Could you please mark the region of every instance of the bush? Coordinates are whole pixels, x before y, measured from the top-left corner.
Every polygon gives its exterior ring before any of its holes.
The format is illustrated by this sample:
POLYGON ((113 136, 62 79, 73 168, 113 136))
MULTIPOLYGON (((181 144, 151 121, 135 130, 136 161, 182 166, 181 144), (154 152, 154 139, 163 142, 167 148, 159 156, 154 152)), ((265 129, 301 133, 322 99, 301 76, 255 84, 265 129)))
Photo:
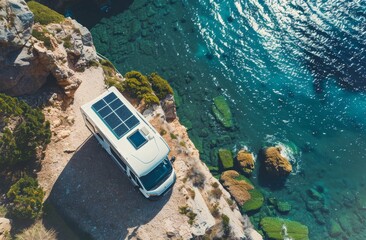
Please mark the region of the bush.
POLYGON ((222 225, 224 233, 224 237, 227 238, 231 235, 231 232, 230 219, 227 215, 223 214, 222 215, 222 225))
POLYGON ((34 219, 40 216, 42 212, 43 201, 44 193, 41 187, 39 187, 37 180, 33 178, 26 176, 17 181, 14 185, 13 184, 7 194, 7 196, 12 204, 10 208, 10 213, 14 216, 21 219, 34 219))
POLYGON ((29 8, 34 15, 34 21, 37 22, 38 22, 43 25, 46 25, 50 23, 59 23, 63 21, 64 20, 64 16, 45 6, 35 1, 31 1, 27 2, 29 8))
POLYGON ((194 186, 199 188, 203 188, 204 184, 206 179, 202 172, 200 172, 197 168, 193 166, 187 173, 187 178, 191 180, 194 186))
POLYGON ((54 48, 51 42, 51 41, 50 37, 46 36, 47 30, 43 29, 43 31, 39 31, 35 29, 33 29, 32 32, 32 36, 39 40, 43 42, 45 47, 50 50, 54 50, 54 48))
POLYGON ((72 47, 71 39, 71 35, 69 35, 64 38, 63 39, 64 42, 63 45, 66 49, 71 49, 72 47))
POLYGON ((219 188, 213 188, 210 192, 211 196, 212 196, 216 199, 220 199, 220 198, 222 195, 222 190, 219 188))
POLYGON ((0 167, 9 167, 21 163, 25 163, 37 160, 37 150, 40 150, 46 146, 50 141, 51 134, 49 122, 45 121, 43 113, 38 109, 33 109, 24 102, 4 94, 0 94, 0 126, 2 126, 0 129, 0 167))
POLYGON ((152 73, 148 78, 157 97, 161 100, 165 98, 168 94, 173 94, 173 90, 167 81, 167 80, 164 79, 156 73, 152 73))

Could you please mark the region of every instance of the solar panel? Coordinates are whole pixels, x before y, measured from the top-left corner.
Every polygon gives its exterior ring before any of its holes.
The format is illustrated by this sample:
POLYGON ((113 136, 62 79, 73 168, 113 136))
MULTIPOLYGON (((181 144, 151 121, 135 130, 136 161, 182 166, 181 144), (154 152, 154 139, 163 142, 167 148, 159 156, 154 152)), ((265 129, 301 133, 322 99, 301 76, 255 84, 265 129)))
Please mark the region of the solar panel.
POLYGON ((113 92, 106 96, 102 99, 92 105, 92 108, 108 127, 119 140, 121 138, 132 129, 139 124, 139 121, 133 114, 113 92))

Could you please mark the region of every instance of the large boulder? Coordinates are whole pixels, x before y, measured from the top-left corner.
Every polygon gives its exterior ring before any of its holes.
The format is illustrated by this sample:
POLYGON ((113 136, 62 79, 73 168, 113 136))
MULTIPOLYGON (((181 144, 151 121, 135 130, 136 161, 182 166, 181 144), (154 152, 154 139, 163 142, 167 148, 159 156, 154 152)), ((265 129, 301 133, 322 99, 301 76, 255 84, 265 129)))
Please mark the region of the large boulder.
POLYGON ((176 107, 175 101, 173 95, 169 94, 162 102, 161 100, 161 104, 164 111, 165 115, 167 121, 170 122, 176 119, 177 118, 176 107))
POLYGON ((236 158, 240 166, 245 173, 250 174, 251 174, 254 169, 255 165, 253 154, 248 151, 245 149, 241 149, 238 153, 236 158))
POLYGON ((63 16, 44 6, 34 3, 37 8, 41 8, 43 16, 52 15, 57 16, 61 21, 54 22, 50 21, 48 25, 42 25, 38 23, 34 24, 34 15, 23 0, 0 0, 0 91, 12 96, 16 96, 34 93, 45 84, 48 79, 52 76, 68 97, 72 98, 74 93, 81 82, 75 75, 75 71, 79 71, 83 70, 97 60, 97 55, 89 31, 75 21, 70 19, 64 19, 63 16))
POLYGON ((270 217, 264 217, 260 222, 260 226, 264 233, 268 239, 282 240, 284 239, 305 240, 309 240, 309 235, 308 237, 309 232, 308 227, 298 222, 285 219, 270 217))
POLYGON ((264 157, 264 166, 266 171, 270 174, 274 176, 284 177, 285 176, 289 175, 292 171, 292 166, 288 159, 287 159, 281 155, 281 147, 270 147, 266 149, 265 148, 264 157))
MULTIPOLYGON (((30 38, 34 17, 33 13, 29 9, 25 1, 21 0, 0 0, 0 50, 1 55, 5 54, 8 52, 15 51, 21 49, 30 38)), ((0 61, 7 60, 0 57, 0 61)))
POLYGON ((242 176, 237 172, 234 170, 229 170, 222 173, 220 180, 225 188, 228 190, 231 195, 240 206, 241 206, 247 201, 251 199, 251 194, 250 196, 249 190, 250 190, 254 189, 253 185, 243 176, 242 176))

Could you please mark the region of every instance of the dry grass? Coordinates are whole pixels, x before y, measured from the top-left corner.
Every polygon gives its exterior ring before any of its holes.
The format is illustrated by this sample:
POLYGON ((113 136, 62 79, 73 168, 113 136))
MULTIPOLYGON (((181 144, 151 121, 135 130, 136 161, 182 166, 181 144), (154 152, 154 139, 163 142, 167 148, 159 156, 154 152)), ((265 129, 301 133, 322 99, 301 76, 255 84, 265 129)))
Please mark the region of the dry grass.
POLYGON ((188 172, 186 177, 191 180, 194 186, 199 188, 203 188, 206 178, 203 173, 198 170, 195 166, 192 166, 188 172))
POLYGON ((37 222, 30 227, 26 229, 21 233, 17 235, 15 239, 18 240, 55 240, 57 239, 57 235, 55 231, 51 229, 52 230, 47 230, 43 225, 41 222, 37 222))

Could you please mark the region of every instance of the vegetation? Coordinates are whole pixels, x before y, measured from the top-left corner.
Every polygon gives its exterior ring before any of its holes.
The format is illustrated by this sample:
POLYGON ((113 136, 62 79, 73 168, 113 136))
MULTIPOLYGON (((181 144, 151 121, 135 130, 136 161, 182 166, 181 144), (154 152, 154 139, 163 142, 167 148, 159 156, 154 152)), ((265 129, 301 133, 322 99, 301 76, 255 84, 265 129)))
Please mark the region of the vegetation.
POLYGON ((59 23, 63 21, 64 20, 64 16, 49 8, 35 1, 31 1, 27 2, 29 8, 34 15, 34 20, 35 22, 39 22, 40 24, 45 25, 52 23, 59 23))
POLYGON ((116 71, 113 65, 110 61, 102 59, 100 62, 105 76, 105 82, 109 88, 110 87, 115 86, 120 92, 124 92, 124 88, 121 81, 116 77, 116 71))
POLYGON ((168 94, 173 94, 173 90, 167 81, 167 80, 164 79, 156 73, 151 73, 148 78, 157 97, 161 100, 165 98, 168 94))
POLYGON ((222 190, 219 188, 214 188, 210 191, 210 195, 214 197, 216 199, 220 199, 220 198, 222 195, 222 190))
POLYGON ((33 29, 32 32, 32 36, 39 40, 43 42, 45 47, 50 50, 54 50, 54 48, 51 41, 50 37, 45 34, 49 34, 47 30, 45 29, 41 30, 43 31, 38 31, 37 29, 33 29))
POLYGON ((199 188, 203 188, 204 184, 206 179, 202 172, 198 170, 194 165, 193 168, 192 166, 188 172, 186 177, 191 180, 194 186, 199 188))
POLYGON ((170 133, 171 140, 172 139, 177 139, 177 137, 174 133, 170 133))
POLYGON ((218 218, 220 215, 220 211, 219 204, 217 203, 213 204, 212 203, 210 210, 211 213, 213 217, 218 218))
POLYGON ((155 96, 150 83, 147 77, 139 72, 135 71, 131 71, 131 72, 126 73, 125 78, 127 79, 123 82, 124 90, 126 91, 134 97, 136 97, 140 100, 144 100, 144 103, 148 106, 150 106, 156 104, 160 104, 159 99, 156 95, 155 96))
POLYGON ((37 158, 37 153, 44 148, 50 141, 51 134, 49 122, 45 121, 43 113, 38 109, 33 109, 24 102, 4 94, 0 94, 0 132, 3 132, 0 136, 0 167, 4 168, 13 166, 18 164, 34 162, 37 158))
POLYGON ((227 215, 223 214, 222 215, 222 225, 224 233, 223 237, 228 239, 231 234, 231 227, 229 223, 230 223, 230 219, 227 215))
POLYGON ((179 209, 179 213, 185 215, 189 218, 188 222, 191 226, 193 224, 197 215, 197 214, 192 211, 188 206, 189 205, 184 205, 186 206, 180 206, 179 209))
POLYGON ((22 219, 34 219, 40 216, 42 212, 42 208, 43 204, 42 204, 44 193, 41 187, 39 187, 37 180, 31 177, 25 176, 19 180, 13 185, 11 187, 7 194, 7 198, 10 200, 11 205, 10 209, 10 213, 17 218, 22 219))
POLYGON ((66 49, 70 49, 72 48, 71 39, 71 35, 69 35, 64 38, 63 39, 64 43, 63 41, 63 45, 66 49))
POLYGON ((228 104, 224 96, 219 96, 214 98, 214 103, 212 106, 212 110, 216 118, 225 128, 229 128, 233 126, 232 116, 229 105, 228 104))
POLYGON ((292 221, 285 219, 269 217, 265 217, 260 221, 260 225, 267 238, 272 239, 279 240, 286 239, 307 240, 309 239, 308 235, 309 231, 308 232, 308 227, 298 222, 292 221))
POLYGON ((222 166, 224 170, 230 169, 233 168, 234 164, 234 160, 231 151, 227 149, 219 149, 219 158, 222 166))
POLYGON ((21 234, 16 235, 16 240, 27 240, 34 239, 50 240, 57 239, 57 235, 55 231, 53 230, 47 230, 43 225, 41 222, 37 222, 25 230, 23 230, 21 234))

